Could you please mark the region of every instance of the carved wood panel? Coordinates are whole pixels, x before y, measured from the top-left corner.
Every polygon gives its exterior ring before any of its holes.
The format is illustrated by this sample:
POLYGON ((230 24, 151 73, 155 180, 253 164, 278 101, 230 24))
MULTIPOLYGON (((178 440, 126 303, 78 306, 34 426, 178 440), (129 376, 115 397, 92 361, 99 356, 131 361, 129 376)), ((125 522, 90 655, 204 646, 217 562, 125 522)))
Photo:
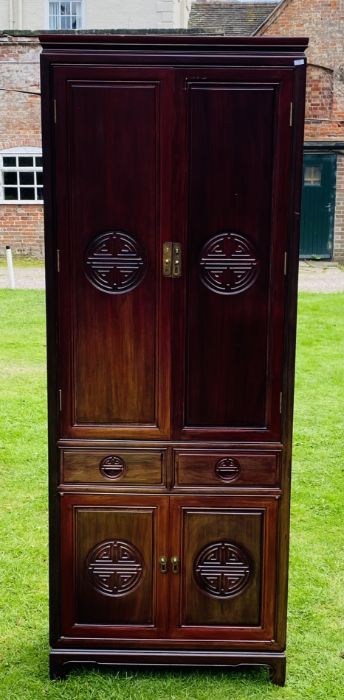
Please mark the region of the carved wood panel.
POLYGON ((281 72, 249 71, 242 69, 179 70, 178 78, 183 97, 179 124, 187 123, 188 129, 180 134, 180 146, 187 154, 181 184, 180 229, 187 218, 184 240, 188 263, 184 280, 176 291, 178 327, 174 339, 179 365, 174 376, 175 412, 174 438, 181 439, 278 439, 281 433, 279 402, 282 385, 283 339, 284 252, 287 244, 288 209, 288 190, 281 186, 279 166, 281 158, 286 172, 290 166, 290 130, 288 111, 292 94, 290 76, 281 72))
POLYGON ((169 437, 170 375, 170 286, 161 277, 161 248, 165 237, 171 238, 170 163, 172 146, 164 126, 168 116, 171 75, 167 70, 155 71, 114 68, 108 71, 106 80, 101 70, 94 67, 75 69, 56 68, 56 82, 59 98, 57 168, 67 176, 60 180, 57 192, 59 210, 60 290, 60 306, 61 346, 62 432, 65 437, 104 436, 138 438, 169 437), (163 169, 164 180, 159 176, 163 169))
POLYGON ((172 607, 174 636, 200 638, 204 635, 219 639, 227 637, 244 639, 252 635, 257 639, 269 638, 273 634, 274 616, 273 602, 275 593, 276 533, 277 501, 272 497, 254 497, 236 496, 212 498, 208 496, 174 496, 172 500, 172 530, 175 542, 180 541, 181 575, 178 580, 172 580, 173 594, 176 602, 172 607))
POLYGON ((156 636, 166 623, 163 618, 163 601, 167 594, 165 577, 161 575, 158 566, 159 556, 166 548, 168 500, 163 498, 133 496, 129 497, 97 495, 68 494, 61 499, 62 521, 63 525, 61 542, 63 570, 62 592, 63 633, 74 636, 143 636, 156 636))

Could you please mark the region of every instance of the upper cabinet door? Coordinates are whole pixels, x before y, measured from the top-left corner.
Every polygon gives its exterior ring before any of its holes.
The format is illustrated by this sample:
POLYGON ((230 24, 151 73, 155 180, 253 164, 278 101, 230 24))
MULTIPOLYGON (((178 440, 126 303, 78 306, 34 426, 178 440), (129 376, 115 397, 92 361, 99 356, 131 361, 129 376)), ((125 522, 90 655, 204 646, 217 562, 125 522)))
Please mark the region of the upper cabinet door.
POLYGON ((62 413, 61 436, 75 437, 167 438, 170 433, 170 281, 163 278, 161 271, 161 253, 164 240, 171 240, 171 127, 172 71, 159 69, 73 66, 54 68, 56 162, 55 177, 58 218, 56 223, 58 246, 60 250, 59 297, 60 336, 59 359, 62 413))
POLYGON ((182 239, 185 254, 183 279, 175 281, 176 305, 175 353, 178 358, 175 370, 175 438, 272 440, 281 438, 280 394, 282 387, 284 306, 284 263, 289 222, 290 195, 292 71, 277 69, 228 69, 179 70, 178 153, 184 153, 185 161, 179 175, 179 212, 176 227, 178 239, 182 239))

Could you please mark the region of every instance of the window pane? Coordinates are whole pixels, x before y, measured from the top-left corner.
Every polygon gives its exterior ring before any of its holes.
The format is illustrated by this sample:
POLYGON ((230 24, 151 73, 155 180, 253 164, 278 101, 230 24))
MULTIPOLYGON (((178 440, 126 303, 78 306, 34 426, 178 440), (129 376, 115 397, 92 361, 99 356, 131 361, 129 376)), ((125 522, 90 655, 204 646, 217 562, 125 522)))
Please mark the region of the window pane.
POLYGON ((38 185, 42 185, 43 183, 43 173, 41 172, 36 172, 36 182, 38 185))
POLYGON ((32 172, 20 172, 19 174, 20 180, 20 184, 23 185, 33 185, 34 183, 34 173, 32 172))
POLYGON ((53 15, 50 15, 49 18, 49 29, 56 30, 59 28, 57 19, 58 20, 57 16, 53 15))
POLYGON ((17 172, 4 172, 4 184, 7 185, 17 185, 17 172))
POLYGON ((3 167, 15 167, 16 165, 16 158, 14 157, 8 157, 4 156, 3 159, 3 167))
POLYGON ((35 159, 36 165, 38 167, 42 167, 43 163, 43 158, 39 156, 38 155, 35 159))
POLYGON ((13 187, 4 187, 4 200, 17 200, 18 198, 18 192, 17 188, 13 187))
POLYGON ((33 157, 21 156, 23 157, 19 157, 19 166, 22 167, 33 167, 33 157))
POLYGON ((316 186, 317 185, 321 185, 321 168, 316 166, 305 166, 304 173, 304 183, 308 185, 316 186))
POLYGON ((37 188, 37 199, 39 200, 43 200, 43 188, 37 188))
POLYGON ((21 186, 20 191, 20 199, 25 200, 35 200, 35 192, 34 188, 28 188, 26 187, 22 188, 21 186))

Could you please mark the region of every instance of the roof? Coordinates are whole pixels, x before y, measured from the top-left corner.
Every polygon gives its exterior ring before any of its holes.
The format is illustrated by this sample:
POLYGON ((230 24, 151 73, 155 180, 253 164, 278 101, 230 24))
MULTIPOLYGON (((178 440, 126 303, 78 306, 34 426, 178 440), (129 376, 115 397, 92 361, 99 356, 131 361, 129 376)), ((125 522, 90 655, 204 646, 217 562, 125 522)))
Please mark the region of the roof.
POLYGON ((201 31, 209 34, 220 33, 233 36, 247 36, 252 35, 274 10, 278 6, 279 2, 238 2, 224 1, 220 2, 207 0, 208 2, 192 2, 188 25, 188 29, 201 31))

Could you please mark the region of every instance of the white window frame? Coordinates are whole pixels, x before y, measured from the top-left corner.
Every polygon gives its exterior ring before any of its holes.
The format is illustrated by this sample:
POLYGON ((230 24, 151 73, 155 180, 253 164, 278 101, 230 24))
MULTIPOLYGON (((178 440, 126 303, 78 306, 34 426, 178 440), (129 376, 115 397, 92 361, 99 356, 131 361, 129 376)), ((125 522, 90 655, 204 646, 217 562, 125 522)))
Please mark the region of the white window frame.
MULTIPOLYGON (((37 183, 37 174, 43 171, 42 165, 37 165, 36 160, 37 157, 42 158, 42 149, 35 147, 20 147, 0 150, 0 205, 43 205, 43 198, 38 200, 38 189, 43 188, 43 184, 37 183), (19 195, 19 199, 5 199, 5 190, 4 173, 17 172, 17 183, 12 186, 17 188, 19 195), (22 190, 34 188, 35 194, 35 199, 25 199, 20 197, 20 173, 34 173, 34 184, 21 185, 22 190), (19 165, 19 157, 33 157, 33 165, 27 167, 19 165), (15 166, 4 166, 4 157, 16 158, 15 166)), ((9 183, 7 186, 12 187, 9 183)))
MULTIPOLYGON (((45 6, 46 8, 46 26, 49 31, 64 31, 61 27, 53 28, 50 27, 50 6, 54 0, 46 0, 45 6)), ((76 2, 80 3, 81 7, 80 18, 80 26, 76 29, 84 29, 84 4, 85 6, 84 0, 66 0, 66 2, 76 2)), ((56 0, 60 5, 63 3, 63 0, 56 0)), ((65 31, 68 31, 71 29, 69 28, 65 28, 65 31)), ((61 17, 61 12, 58 16, 61 17)))

